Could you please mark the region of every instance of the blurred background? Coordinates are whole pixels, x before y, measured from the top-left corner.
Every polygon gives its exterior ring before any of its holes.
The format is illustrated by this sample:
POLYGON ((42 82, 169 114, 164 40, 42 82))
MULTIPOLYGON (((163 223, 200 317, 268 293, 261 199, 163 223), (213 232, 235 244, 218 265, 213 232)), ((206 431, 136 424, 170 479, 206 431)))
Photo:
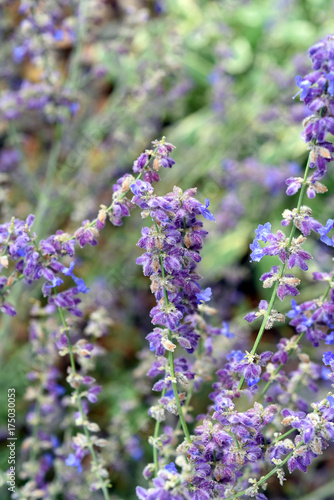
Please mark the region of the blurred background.
MULTIPOLYGON (((258 225, 270 221, 275 231, 280 227, 282 209, 295 207, 295 199, 285 196, 285 178, 302 173, 308 153, 300 137, 306 112, 296 93, 295 76, 310 72, 307 48, 334 31, 332 0, 296 0, 246 1, 236 0, 84 1, 84 19, 78 19, 71 1, 20 2, 0 0, 0 197, 1 223, 36 213, 35 231, 40 239, 60 229, 72 233, 84 220, 95 218, 101 204, 110 205, 113 182, 130 170, 135 159, 154 140, 164 136, 176 146, 173 156, 176 162, 172 170, 162 172, 162 180, 156 188, 160 195, 179 185, 183 190, 196 186, 201 203, 208 197, 216 221, 204 223, 209 233, 199 266, 203 288, 210 286, 213 291, 212 305, 217 309, 216 325, 226 320, 237 338, 249 343, 253 333, 241 318, 271 291, 263 290, 258 277, 274 263, 269 258, 255 265, 249 263, 249 246, 258 225), (26 6, 35 9, 32 22, 27 16, 26 6)), ((154 302, 149 290, 149 281, 134 262, 141 252, 136 246, 142 225, 146 225, 135 211, 120 229, 109 225, 102 231, 98 247, 87 247, 77 253, 77 268, 92 292, 83 301, 84 316, 75 326, 82 333, 95 322, 103 333, 97 340, 101 354, 91 373, 103 386, 103 393, 91 413, 111 442, 105 451, 111 474, 113 500, 135 500, 135 484, 146 484, 142 476, 143 465, 151 460, 151 449, 147 442, 154 426, 146 410, 155 398, 146 375, 150 362, 145 336, 152 331, 149 314, 154 302)), ((32 429, 26 419, 31 404, 25 395, 30 383, 27 375, 37 359, 28 336, 32 318, 31 306, 41 299, 40 291, 18 285, 9 298, 20 307, 15 319, 1 318, 0 437, 4 439, 0 452, 0 470, 6 472, 7 388, 15 385, 17 397, 17 451, 23 445, 17 463, 18 469, 27 459, 23 446, 32 429)), ((272 500, 299 499, 328 480, 334 465, 329 455, 316 462, 317 473, 301 477, 298 472, 278 494, 275 478, 269 496, 272 500)), ((330 170, 326 184, 330 192, 311 202, 314 216, 323 222, 334 213, 333 176, 330 170)), ((309 270, 329 271, 332 267, 331 255, 314 241, 312 250, 317 256, 309 270)), ((64 494, 56 493, 53 498, 100 498, 73 484, 64 494)), ((207 409, 210 377, 192 403, 197 413, 207 409)), ((264 344, 289 333, 288 325, 265 336, 264 344)), ((57 360, 62 385, 66 388, 66 358, 57 360)), ((314 288, 307 273, 302 292, 305 301, 314 288)), ((225 341, 217 352, 217 364, 230 345, 225 341)), ((289 298, 281 304, 283 312, 289 310, 289 298)), ((4 484, 1 499, 6 500, 8 492, 4 484)))

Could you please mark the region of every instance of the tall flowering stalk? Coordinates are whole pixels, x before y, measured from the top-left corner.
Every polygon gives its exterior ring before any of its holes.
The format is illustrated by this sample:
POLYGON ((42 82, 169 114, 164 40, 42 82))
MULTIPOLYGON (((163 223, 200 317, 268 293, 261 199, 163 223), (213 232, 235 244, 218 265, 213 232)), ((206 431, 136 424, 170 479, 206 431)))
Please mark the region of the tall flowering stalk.
POLYGON ((40 304, 36 302, 33 306, 31 312, 32 320, 30 326, 30 341, 33 365, 28 377, 30 384, 26 392, 25 398, 29 403, 30 408, 27 417, 27 422, 32 430, 31 435, 26 438, 22 446, 23 454, 29 458, 24 461, 20 475, 25 483, 13 497, 22 499, 41 498, 51 495, 52 485, 47 481, 47 476, 52 470, 56 456, 60 446, 59 440, 56 434, 56 429, 60 424, 63 415, 61 401, 66 389, 60 383, 61 371, 56 367, 58 355, 55 343, 50 341, 54 336, 54 320, 40 304))
MULTIPOLYGON (((300 191, 297 206, 294 210, 284 210, 283 215, 282 226, 292 225, 289 236, 280 231, 275 234, 271 232, 271 224, 260 225, 256 231, 256 237, 251 246, 252 251, 251 258, 255 261, 260 261, 265 255, 278 256, 281 261, 281 266, 274 266, 270 272, 263 275, 261 279, 265 288, 274 287, 269 303, 261 302, 259 312, 248 314, 245 319, 249 322, 263 315, 262 323, 256 340, 249 357, 248 365, 252 365, 256 351, 266 328, 271 327, 274 321, 281 321, 285 318, 272 310, 277 296, 281 301, 287 295, 297 296, 299 292, 296 287, 301 281, 293 275, 287 274, 286 270, 297 266, 303 270, 308 270, 306 261, 312 258, 302 247, 312 230, 321 235, 321 240, 333 247, 333 243, 327 235, 333 227, 333 220, 328 220, 325 226, 312 217, 312 209, 303 205, 305 193, 311 199, 315 197, 317 193, 323 193, 328 190, 319 180, 325 175, 327 163, 333 160, 334 145, 325 140, 328 133, 334 134, 334 92, 331 73, 334 68, 334 61, 331 55, 334 42, 331 36, 326 41, 319 43, 310 49, 310 55, 315 71, 302 78, 298 76, 296 80, 297 85, 301 87, 301 98, 307 106, 311 114, 304 122, 304 130, 302 137, 310 151, 303 179, 299 177, 292 177, 287 180, 287 194, 292 195, 300 191), (297 228, 301 233, 298 237, 294 238, 297 228), (267 244, 264 248, 260 246, 261 241, 267 244), (315 169, 310 176, 310 169, 315 169)), ((260 373, 259 368, 254 368, 251 379, 258 377, 260 373)), ((245 375, 240 379, 239 390, 243 385, 245 375)))
POLYGON ((164 378, 155 383, 153 390, 162 390, 162 396, 158 405, 151 408, 149 412, 156 422, 153 445, 154 464, 155 472, 158 472, 157 440, 159 435, 160 422, 165 420, 165 409, 178 415, 186 440, 191 443, 190 435, 184 415, 181 402, 185 399, 185 395, 178 392, 178 383, 186 388, 194 375, 185 359, 174 359, 173 353, 177 346, 175 342, 191 353, 196 349, 200 336, 192 331, 191 326, 181 320, 197 311, 199 303, 209 298, 208 291, 202 293, 198 283, 199 277, 195 270, 200 258, 199 252, 204 238, 207 232, 202 229, 203 224, 196 217, 201 215, 210 220, 215 220, 208 209, 209 201, 202 205, 194 196, 197 190, 191 189, 184 192, 178 187, 174 187, 173 192, 163 196, 154 196, 153 187, 147 182, 138 181, 130 187, 134 194, 133 202, 142 208, 142 217, 151 217, 153 224, 150 228, 146 227, 142 230, 142 236, 137 245, 147 250, 136 262, 143 266, 144 274, 151 278, 151 290, 155 295, 158 304, 151 311, 152 323, 160 326, 147 336, 151 349, 158 357, 150 373, 151 376, 157 375, 160 371, 164 371, 164 378), (168 351, 168 360, 162 356, 168 351))

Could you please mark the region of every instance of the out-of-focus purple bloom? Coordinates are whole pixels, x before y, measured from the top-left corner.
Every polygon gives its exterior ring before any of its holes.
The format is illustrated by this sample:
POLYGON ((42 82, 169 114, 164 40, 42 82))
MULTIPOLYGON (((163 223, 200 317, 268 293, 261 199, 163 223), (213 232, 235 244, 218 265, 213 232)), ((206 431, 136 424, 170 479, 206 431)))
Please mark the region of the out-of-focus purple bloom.
POLYGON ((173 474, 178 474, 178 471, 177 470, 174 462, 171 462, 165 466, 165 470, 173 474))
POLYGON ((207 302, 211 300, 212 292, 211 288, 209 287, 204 290, 203 290, 199 293, 196 294, 197 300, 199 305, 200 304, 204 302, 207 302))
POLYGON ((327 235, 331 230, 333 227, 333 219, 329 219, 324 227, 317 229, 317 231, 321 236, 320 240, 329 246, 334 246, 334 243, 327 235))
POLYGON ((82 467, 80 459, 78 458, 73 454, 69 454, 65 461, 65 464, 72 467, 77 467, 79 473, 82 473, 82 467))
POLYGON ((0 309, 2 312, 8 315, 13 317, 13 316, 17 315, 17 313, 15 309, 12 305, 7 302, 3 302, 5 303, 1 304, 0 309))
POLYGON ((226 337, 229 338, 234 338, 235 336, 235 334, 230 331, 229 327, 229 323, 225 321, 222 322, 221 334, 226 337))

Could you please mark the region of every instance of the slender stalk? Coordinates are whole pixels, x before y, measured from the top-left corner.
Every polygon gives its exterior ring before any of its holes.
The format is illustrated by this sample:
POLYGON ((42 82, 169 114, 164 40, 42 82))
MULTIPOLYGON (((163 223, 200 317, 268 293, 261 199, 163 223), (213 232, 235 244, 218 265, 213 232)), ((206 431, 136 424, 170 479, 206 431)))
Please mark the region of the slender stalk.
POLYGON ((334 273, 333 276, 332 276, 330 281, 328 283, 327 287, 321 300, 323 302, 325 300, 326 300, 328 294, 332 286, 332 284, 334 280, 334 273))
MULTIPOLYGON (((153 458, 155 473, 157 475, 159 469, 158 462, 158 450, 156 446, 153 446, 153 458)), ((157 420, 155 424, 154 433, 154 439, 156 439, 159 437, 160 431, 160 426, 161 422, 157 420)), ((165 395, 166 391, 166 389, 164 388, 161 394, 161 398, 162 397, 165 395)))
MULTIPOLYGON (((295 451, 305 444, 302 440, 285 458, 282 462, 273 469, 265 476, 261 478, 259 482, 257 482, 257 486, 261 486, 264 483, 281 468, 285 465, 285 464, 293 455, 295 451)), ((233 500, 237 498, 239 498, 246 494, 246 491, 249 489, 247 488, 242 491, 235 494, 235 495, 231 496, 224 500, 233 500)))
MULTIPOLYGON (((192 383, 187 395, 183 408, 187 408, 185 409, 188 410, 189 404, 193 395, 194 389, 194 383, 192 383)), ((175 428, 175 431, 178 431, 181 426, 181 421, 179 420, 175 428)))
POLYGON ((68 82, 69 86, 74 86, 72 87, 77 88, 79 83, 78 79, 79 75, 80 59, 85 29, 85 17, 86 10, 88 3, 86 0, 80 0, 78 3, 77 27, 78 25, 77 34, 77 42, 73 53, 71 58, 69 70, 69 77, 68 82))
MULTIPOLYGON (((263 318, 262 323, 253 347, 250 354, 255 355, 257 348, 261 341, 266 325, 268 319, 270 315, 276 299, 276 295, 279 284, 279 280, 276 281, 274 286, 269 304, 266 313, 263 318)), ((309 155, 305 171, 302 185, 298 200, 297 208, 297 212, 299 215, 307 185, 307 180, 309 169, 310 159, 310 155, 309 155)), ((292 241, 294 235, 296 230, 296 227, 292 221, 292 225, 288 241, 286 247, 286 251, 288 252, 290 248, 292 241)), ((283 278, 286 266, 285 262, 280 265, 279 275, 279 279, 283 278)), ((245 379, 242 375, 238 386, 238 390, 241 390, 245 379)))
MULTIPOLYGON (((79 387, 75 389, 77 403, 81 418, 83 430, 87 440, 87 444, 94 464, 97 470, 98 465, 98 461, 97 457, 91 438, 89 431, 84 423, 85 417, 81 400, 80 395, 79 387)), ((58 311, 62 324, 64 328, 67 339, 70 360, 71 366, 74 376, 78 374, 75 366, 75 362, 73 350, 65 318, 62 309, 58 306, 58 311)), ((104 479, 102 477, 96 470, 96 474, 101 482, 101 487, 105 500, 110 500, 109 494, 106 485, 103 484, 104 479)))
POLYGON ((271 442, 271 446, 274 445, 280 441, 284 439, 296 430, 295 428, 292 428, 284 434, 282 435, 278 438, 272 443, 271 442))
MULTIPOLYGON (((153 459, 154 465, 155 475, 157 475, 159 469, 158 460, 158 450, 156 446, 154 444, 153 446, 153 459)), ((157 439, 160 433, 160 421, 157 420, 155 424, 154 433, 154 439, 157 439)))
MULTIPOLYGON (((174 396, 175 398, 181 424, 184 434, 188 442, 191 443, 191 440, 189 431, 184 417, 182 408, 178 393, 177 385, 176 382, 172 381, 172 385, 174 396)), ((168 360, 171 373, 171 377, 175 380, 175 373, 174 364, 173 353, 169 350, 168 356, 168 360)))
POLYGON ((41 190, 41 194, 39 200, 36 210, 36 216, 34 226, 37 234, 46 233, 47 228, 43 227, 45 223, 45 213, 48 207, 50 202, 50 198, 52 191, 54 178, 56 174, 58 160, 59 158, 62 146, 63 129, 63 125, 57 123, 56 127, 54 144, 51 150, 48 160, 46 168, 45 185, 45 189, 41 190))

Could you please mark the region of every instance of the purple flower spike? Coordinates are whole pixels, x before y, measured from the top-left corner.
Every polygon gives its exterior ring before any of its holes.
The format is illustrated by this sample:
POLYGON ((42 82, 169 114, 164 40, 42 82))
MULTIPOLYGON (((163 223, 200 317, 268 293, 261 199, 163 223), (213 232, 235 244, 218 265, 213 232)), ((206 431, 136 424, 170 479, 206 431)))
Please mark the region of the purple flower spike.
POLYGON ((234 338, 235 336, 235 334, 230 331, 228 322, 224 321, 223 323, 222 321, 222 326, 221 333, 222 335, 228 338, 234 338))

